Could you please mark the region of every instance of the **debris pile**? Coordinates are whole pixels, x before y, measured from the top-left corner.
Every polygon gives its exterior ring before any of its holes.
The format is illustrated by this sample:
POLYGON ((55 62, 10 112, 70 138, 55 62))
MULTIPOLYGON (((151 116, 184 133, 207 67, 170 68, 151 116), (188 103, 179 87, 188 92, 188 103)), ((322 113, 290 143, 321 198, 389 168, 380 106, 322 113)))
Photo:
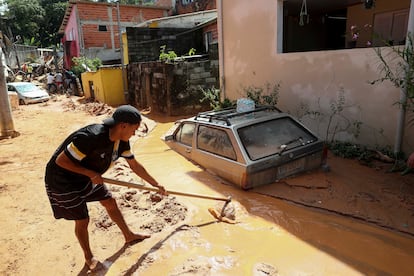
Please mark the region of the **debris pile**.
POLYGON ((67 100, 62 103, 63 107, 64 107, 65 111, 82 111, 94 116, 107 115, 112 115, 114 108, 104 103, 99 102, 91 99, 82 99, 79 101, 75 101, 71 98, 67 98, 67 100))

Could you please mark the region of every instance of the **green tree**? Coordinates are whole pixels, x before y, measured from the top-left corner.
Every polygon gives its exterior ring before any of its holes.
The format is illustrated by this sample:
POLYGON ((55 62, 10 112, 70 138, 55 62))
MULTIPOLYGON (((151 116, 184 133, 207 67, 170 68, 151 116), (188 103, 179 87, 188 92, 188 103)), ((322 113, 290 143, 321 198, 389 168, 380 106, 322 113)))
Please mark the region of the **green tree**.
POLYGON ((58 33, 61 24, 66 10, 68 0, 39 0, 40 4, 43 8, 45 12, 45 16, 40 24, 41 30, 45 30, 39 34, 40 40, 42 45, 47 46, 55 45, 59 44, 60 40, 58 33))
POLYGON ((5 10, 6 10, 7 6, 5 2, 5 0, 0 0, 0 15, 3 15, 5 10))
POLYGON ((101 65, 102 67, 102 61, 98 58, 96 58, 92 59, 81 56, 82 57, 73 57, 72 60, 74 65, 72 66, 71 70, 79 77, 82 73, 87 71, 86 67, 92 71, 96 71, 101 65))
POLYGON ((28 0, 8 0, 6 1, 8 8, 5 13, 5 18, 7 18, 7 22, 6 24, 10 29, 6 30, 10 37, 11 33, 15 41, 20 41, 20 43, 26 40, 31 40, 33 37, 35 41, 40 41, 39 36, 39 32, 40 28, 39 24, 45 15, 44 10, 40 5, 38 1, 28 0))
POLYGON ((7 5, 7 8, 4 13, 3 20, 7 23, 2 25, 2 31, 10 36, 12 34, 16 42, 35 45, 46 47, 58 44, 59 42, 57 33, 63 19, 68 0, 6 0, 4 1, 7 5))

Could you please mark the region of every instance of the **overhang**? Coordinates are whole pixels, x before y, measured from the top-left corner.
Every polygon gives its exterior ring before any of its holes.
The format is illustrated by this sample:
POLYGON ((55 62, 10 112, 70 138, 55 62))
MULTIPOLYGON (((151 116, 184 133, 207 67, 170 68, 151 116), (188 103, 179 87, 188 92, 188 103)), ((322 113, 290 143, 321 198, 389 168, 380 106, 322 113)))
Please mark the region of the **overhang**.
POLYGON ((209 11, 204 11, 173 16, 158 18, 145 21, 134 26, 135 27, 139 27, 143 28, 147 27, 152 28, 150 27, 163 28, 190 28, 201 27, 217 20, 217 10, 207 10, 209 11))

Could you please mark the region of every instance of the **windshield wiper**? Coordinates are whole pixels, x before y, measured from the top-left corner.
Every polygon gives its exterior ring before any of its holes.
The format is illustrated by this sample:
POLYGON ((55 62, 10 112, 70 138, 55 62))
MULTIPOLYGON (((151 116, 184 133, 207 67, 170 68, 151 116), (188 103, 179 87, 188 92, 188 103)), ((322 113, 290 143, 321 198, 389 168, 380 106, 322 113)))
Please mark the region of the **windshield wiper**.
POLYGON ((291 140, 283 144, 282 144, 279 146, 280 150, 278 153, 280 156, 287 148, 287 146, 298 141, 302 143, 300 144, 305 144, 303 143, 303 139, 300 135, 299 137, 291 140))

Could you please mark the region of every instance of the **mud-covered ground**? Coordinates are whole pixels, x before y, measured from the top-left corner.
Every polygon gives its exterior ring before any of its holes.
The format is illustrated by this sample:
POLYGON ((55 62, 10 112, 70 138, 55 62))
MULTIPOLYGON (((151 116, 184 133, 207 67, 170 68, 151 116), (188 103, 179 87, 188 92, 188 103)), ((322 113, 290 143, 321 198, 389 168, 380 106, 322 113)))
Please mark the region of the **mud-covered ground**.
MULTIPOLYGON (((162 198, 151 192, 109 185, 128 223, 134 231, 151 233, 152 237, 139 244, 129 247, 125 246, 120 232, 98 203, 90 205, 91 222, 89 228, 93 250, 105 267, 98 275, 162 275, 237 275, 246 270, 245 275, 288 275, 303 272, 321 275, 356 275, 368 273, 393 273, 408 270, 408 260, 413 260, 414 214, 414 174, 403 176, 397 173, 386 173, 391 165, 376 161, 374 167, 363 166, 354 160, 347 160, 330 156, 328 161, 332 170, 327 173, 320 171, 292 178, 247 192, 241 191, 223 184, 215 177, 161 146, 160 133, 150 136, 156 129, 162 126, 167 119, 147 114, 144 121, 150 132, 141 132, 132 141, 137 148, 150 148, 149 152, 138 153, 137 157, 167 189, 192 190, 206 194, 233 195, 237 225, 217 223, 206 210, 209 205, 219 209, 222 204, 173 196, 162 198), (369 235, 360 240, 378 239, 385 242, 381 249, 403 251, 398 260, 391 264, 380 259, 363 259, 378 249, 362 244, 350 249, 356 235, 369 235), (344 241, 337 244, 329 238, 332 229, 324 229, 318 238, 316 223, 330 219, 330 228, 348 222, 351 226, 334 228, 344 241), (304 267, 303 261, 296 260, 298 254, 289 255, 292 245, 282 245, 293 236, 302 241, 292 241, 301 252, 318 260, 304 267), (281 233, 288 236, 283 241, 277 240, 281 233), (285 253, 275 250, 286 246, 285 253), (191 170, 181 174, 180 168, 191 170), (184 182, 193 183, 190 188, 184 182), (389 242, 395 238, 398 242, 389 242)), ((81 99, 59 96, 45 104, 22 106, 13 111, 14 127, 20 134, 17 138, 0 140, 0 256, 0 275, 81 275, 87 272, 79 246, 74 235, 72 222, 53 219, 44 188, 43 177, 45 164, 61 141, 72 131, 89 123, 100 122, 111 114, 113 108, 99 103, 84 103, 81 99)), ((120 161, 105 175, 110 178, 144 184, 131 173, 124 162, 120 161)), ((381 247, 381 242, 371 242, 381 247)))

